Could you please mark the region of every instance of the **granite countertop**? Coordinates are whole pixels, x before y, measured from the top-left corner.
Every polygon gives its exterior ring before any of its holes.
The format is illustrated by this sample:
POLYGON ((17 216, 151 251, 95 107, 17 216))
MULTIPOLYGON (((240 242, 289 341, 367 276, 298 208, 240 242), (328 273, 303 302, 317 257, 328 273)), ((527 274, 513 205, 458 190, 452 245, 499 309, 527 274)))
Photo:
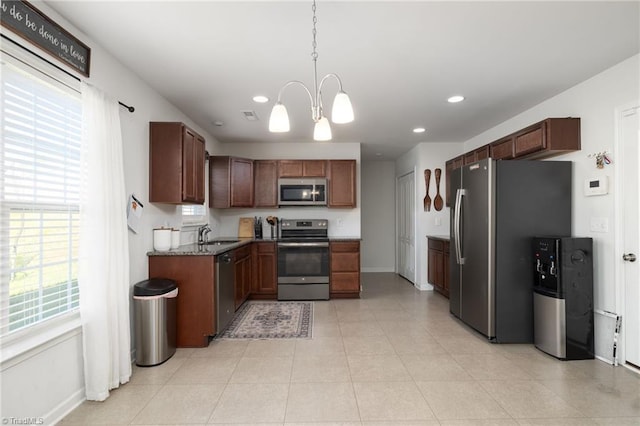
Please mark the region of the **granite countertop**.
MULTIPOLYGON (((223 237, 219 237, 209 241, 209 244, 199 245, 196 243, 182 245, 177 248, 166 251, 150 251, 146 253, 149 256, 215 256, 248 244, 256 240, 251 238, 223 237)), ((263 240, 257 240, 258 241, 265 241, 263 240)))
POLYGON ((426 235, 427 238, 431 239, 435 239, 439 240, 448 241, 450 240, 450 236, 446 235, 426 235))
MULTIPOLYGON (((199 245, 195 243, 183 245, 177 248, 166 251, 151 251, 147 252, 147 256, 215 256, 248 244, 252 242, 278 242, 277 238, 265 238, 261 239, 230 237, 217 237, 205 245, 199 245)), ((329 241, 360 241, 362 237, 348 236, 341 236, 337 237, 329 237, 329 241)))

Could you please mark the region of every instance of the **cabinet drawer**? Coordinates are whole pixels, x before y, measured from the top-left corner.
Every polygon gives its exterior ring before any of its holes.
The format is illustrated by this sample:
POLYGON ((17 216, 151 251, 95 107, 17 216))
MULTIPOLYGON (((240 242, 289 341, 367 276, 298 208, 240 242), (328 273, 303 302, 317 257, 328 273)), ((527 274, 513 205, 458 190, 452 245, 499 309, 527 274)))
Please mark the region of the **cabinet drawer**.
POLYGON ((275 253, 276 251, 276 247, 275 243, 269 242, 258 242, 260 243, 255 243, 257 246, 257 252, 260 253, 275 253))
POLYGON ((359 273, 355 272, 344 272, 340 273, 331 273, 330 292, 360 292, 360 277, 359 273))
POLYGON ((431 239, 432 238, 428 239, 428 247, 429 249, 433 249, 441 251, 443 251, 444 247, 444 241, 441 240, 431 239))
POLYGON ((249 256, 250 256, 250 245, 247 245, 236 249, 235 252, 236 260, 249 256))
POLYGON ((357 241, 355 242, 335 242, 331 243, 331 251, 336 253, 339 252, 359 252, 359 247, 360 243, 357 241))
POLYGON ((360 264, 359 253, 351 253, 344 252, 340 253, 331 253, 331 272, 358 272, 360 269, 360 264))

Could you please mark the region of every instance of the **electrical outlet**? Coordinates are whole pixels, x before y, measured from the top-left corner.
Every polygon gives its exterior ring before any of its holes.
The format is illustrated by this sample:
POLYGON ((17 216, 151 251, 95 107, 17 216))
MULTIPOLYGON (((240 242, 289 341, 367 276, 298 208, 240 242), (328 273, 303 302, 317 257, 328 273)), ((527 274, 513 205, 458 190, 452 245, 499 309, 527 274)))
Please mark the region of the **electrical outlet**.
POLYGON ((343 220, 342 218, 338 218, 337 221, 337 226, 338 228, 342 228, 343 226, 343 220))
POLYGON ((593 232, 605 233, 609 232, 608 219, 609 218, 599 217, 592 217, 590 221, 590 230, 593 232))
POLYGON ((435 226, 441 226, 441 219, 440 217, 436 217, 435 220, 435 226))

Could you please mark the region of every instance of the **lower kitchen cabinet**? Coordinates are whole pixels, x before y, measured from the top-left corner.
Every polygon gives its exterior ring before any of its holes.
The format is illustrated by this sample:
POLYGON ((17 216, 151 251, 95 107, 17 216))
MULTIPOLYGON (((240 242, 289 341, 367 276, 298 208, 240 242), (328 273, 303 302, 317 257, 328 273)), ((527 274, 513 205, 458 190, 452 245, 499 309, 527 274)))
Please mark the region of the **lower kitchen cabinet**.
POLYGON ((254 242, 252 245, 252 282, 251 299, 277 299, 277 254, 275 242, 254 242))
POLYGON ((359 298, 361 287, 360 280, 360 241, 332 241, 330 244, 330 298, 359 298))
POLYGON ((239 248, 234 251, 235 257, 235 263, 234 267, 235 273, 235 309, 237 310, 248 298, 251 292, 251 286, 252 282, 251 278, 252 274, 251 247, 248 245, 239 248))
POLYGON ((209 336, 214 335, 216 327, 215 320, 215 265, 213 256, 149 256, 149 278, 166 278, 174 280, 178 286, 177 309, 177 347, 207 347, 209 336))
POLYGON ((449 241, 444 238, 436 238, 428 237, 428 251, 427 255, 428 259, 428 282, 434 286, 434 289, 448 298, 449 296, 449 241))

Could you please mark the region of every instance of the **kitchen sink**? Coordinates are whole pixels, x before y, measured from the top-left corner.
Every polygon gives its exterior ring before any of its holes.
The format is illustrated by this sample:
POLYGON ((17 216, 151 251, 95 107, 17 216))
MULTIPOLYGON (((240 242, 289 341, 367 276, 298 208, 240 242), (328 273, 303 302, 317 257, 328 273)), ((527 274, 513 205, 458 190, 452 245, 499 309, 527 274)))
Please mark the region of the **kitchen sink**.
POLYGON ((215 240, 213 241, 209 241, 206 243, 204 244, 211 245, 216 245, 231 244, 239 242, 239 240, 215 240))

